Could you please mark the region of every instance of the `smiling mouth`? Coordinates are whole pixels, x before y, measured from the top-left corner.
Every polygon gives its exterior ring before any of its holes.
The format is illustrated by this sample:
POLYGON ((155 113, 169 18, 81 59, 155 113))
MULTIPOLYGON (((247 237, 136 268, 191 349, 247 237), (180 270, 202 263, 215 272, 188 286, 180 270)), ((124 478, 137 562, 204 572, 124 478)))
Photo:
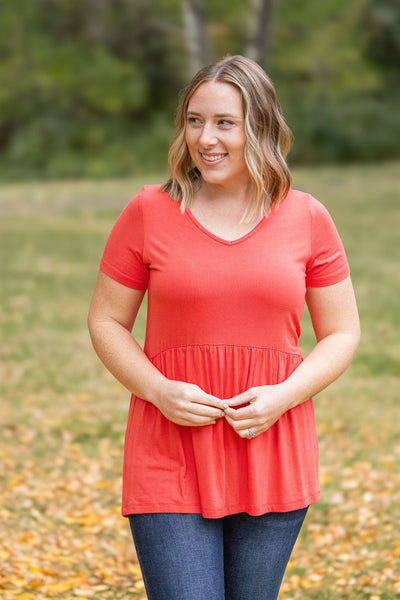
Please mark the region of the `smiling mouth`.
POLYGON ((203 153, 200 153, 200 154, 202 158, 203 159, 208 162, 216 162, 223 159, 226 155, 227 157, 227 153, 224 153, 211 155, 203 153))

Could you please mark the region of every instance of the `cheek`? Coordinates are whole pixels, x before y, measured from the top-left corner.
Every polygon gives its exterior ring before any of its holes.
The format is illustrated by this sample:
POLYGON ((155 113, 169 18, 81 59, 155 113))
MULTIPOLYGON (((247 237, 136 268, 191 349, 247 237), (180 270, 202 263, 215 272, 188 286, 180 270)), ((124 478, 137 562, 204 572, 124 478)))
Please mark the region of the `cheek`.
POLYGON ((190 155, 191 155, 192 159, 194 158, 196 140, 194 135, 186 132, 185 137, 186 144, 190 155))
POLYGON ((231 140, 231 144, 230 144, 232 151, 234 151, 237 157, 239 157, 244 158, 245 150, 245 145, 246 141, 244 137, 242 135, 238 136, 233 140, 231 140))
POLYGON ((195 140, 195 134, 193 130, 193 129, 188 128, 190 129, 186 129, 185 134, 185 140, 188 146, 193 145, 193 144, 195 140))

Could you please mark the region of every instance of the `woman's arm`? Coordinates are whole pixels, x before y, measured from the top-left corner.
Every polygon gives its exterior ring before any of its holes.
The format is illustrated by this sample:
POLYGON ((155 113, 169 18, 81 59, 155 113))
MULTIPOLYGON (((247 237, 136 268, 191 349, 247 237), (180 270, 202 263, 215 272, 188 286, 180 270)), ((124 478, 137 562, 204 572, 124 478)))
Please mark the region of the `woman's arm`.
POLYGON ((100 271, 89 311, 88 326, 94 349, 106 367, 131 393, 152 403, 170 420, 181 425, 199 426, 214 423, 216 419, 224 415, 222 401, 206 393, 197 386, 188 383, 169 380, 149 360, 131 333, 136 317, 144 296, 144 291, 132 289, 122 285, 100 271))
POLYGON ((317 343, 313 350, 285 381, 277 385, 254 387, 226 402, 225 414, 228 421, 241 437, 248 437, 248 429, 252 428, 256 435, 265 431, 275 423, 283 413, 305 401, 325 388, 342 374, 350 364, 359 342, 360 334, 360 326, 353 288, 350 277, 341 282, 327 287, 317 288, 308 288, 306 299, 316 337, 317 343), (249 403, 246 407, 238 409, 231 408, 249 403))

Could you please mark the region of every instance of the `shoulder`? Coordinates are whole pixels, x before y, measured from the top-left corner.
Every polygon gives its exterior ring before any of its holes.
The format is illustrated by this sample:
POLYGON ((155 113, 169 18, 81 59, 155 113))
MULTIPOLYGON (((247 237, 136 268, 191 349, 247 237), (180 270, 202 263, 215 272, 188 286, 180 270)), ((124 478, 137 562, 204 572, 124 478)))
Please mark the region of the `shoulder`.
POLYGON ((279 206, 278 210, 284 209, 282 212, 286 212, 288 216, 303 223, 307 220, 310 224, 314 221, 331 219, 330 213, 324 204, 318 200, 309 193, 294 189, 291 189, 282 204, 279 206))
POLYGON ((162 187, 158 184, 145 184, 142 188, 136 197, 139 197, 139 201, 144 204, 148 206, 154 205, 159 206, 169 204, 173 201, 170 196, 168 192, 165 192, 160 189, 162 187))
POLYGON ((308 212, 312 214, 320 211, 324 212, 327 211, 326 207, 318 200, 309 193, 294 189, 291 189, 288 194, 283 203, 284 204, 286 203, 292 207, 292 209, 295 209, 308 212))
POLYGON ((150 200, 157 201, 161 201, 166 198, 170 198, 168 193, 161 190, 161 184, 145 184, 139 193, 142 197, 149 201, 150 200))
POLYGON ((148 184, 143 186, 139 192, 131 199, 126 207, 132 211, 139 211, 147 215, 151 215, 153 213, 168 212, 177 208, 179 209, 179 203, 172 200, 168 192, 165 192, 160 189, 160 185, 156 184, 148 184))
POLYGON ((136 226, 141 228, 146 238, 154 234, 158 234, 167 227, 171 227, 175 223, 180 222, 182 215, 180 211, 180 203, 172 199, 168 193, 161 190, 159 185, 152 184, 150 185, 144 185, 140 191, 134 196, 126 206, 124 210, 126 221, 130 223, 135 222, 136 226))

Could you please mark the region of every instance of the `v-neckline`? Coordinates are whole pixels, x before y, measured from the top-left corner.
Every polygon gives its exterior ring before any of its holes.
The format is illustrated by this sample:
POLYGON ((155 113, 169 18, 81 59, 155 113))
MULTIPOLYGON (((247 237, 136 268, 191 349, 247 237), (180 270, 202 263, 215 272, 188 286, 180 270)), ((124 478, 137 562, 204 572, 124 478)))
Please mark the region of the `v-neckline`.
POLYGON ((261 219, 250 231, 236 239, 230 240, 223 238, 215 234, 205 227, 193 214, 190 209, 186 208, 184 214, 188 216, 191 221, 198 229, 211 238, 218 242, 229 246, 238 244, 243 242, 254 235, 263 225, 267 219, 264 215, 261 219))

